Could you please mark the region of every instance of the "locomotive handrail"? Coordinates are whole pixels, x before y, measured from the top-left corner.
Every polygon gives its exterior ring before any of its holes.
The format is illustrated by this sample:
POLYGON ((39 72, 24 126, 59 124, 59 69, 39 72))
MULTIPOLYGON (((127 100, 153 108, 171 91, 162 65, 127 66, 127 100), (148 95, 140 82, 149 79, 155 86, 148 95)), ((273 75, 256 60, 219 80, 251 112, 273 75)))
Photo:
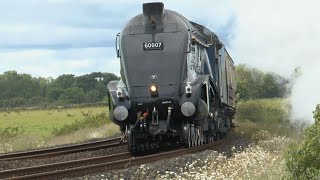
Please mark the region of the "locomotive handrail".
POLYGON ((116 50, 117 58, 121 58, 120 53, 120 44, 119 46, 120 33, 117 33, 115 42, 115 46, 116 50))

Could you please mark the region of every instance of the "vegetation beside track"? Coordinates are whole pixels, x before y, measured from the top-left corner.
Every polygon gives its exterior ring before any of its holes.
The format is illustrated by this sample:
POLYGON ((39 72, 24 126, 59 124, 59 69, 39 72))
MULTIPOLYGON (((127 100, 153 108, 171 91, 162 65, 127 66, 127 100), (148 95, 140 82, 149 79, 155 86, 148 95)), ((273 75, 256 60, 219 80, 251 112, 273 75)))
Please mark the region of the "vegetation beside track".
POLYGON ((234 150, 231 157, 229 157, 223 153, 219 153, 215 151, 211 151, 208 155, 206 159, 196 159, 186 164, 186 168, 183 169, 181 173, 171 172, 170 171, 162 177, 169 178, 173 178, 172 175, 179 176, 186 179, 257 179, 279 179, 288 177, 288 174, 283 157, 283 150, 287 147, 289 140, 288 138, 276 135, 269 132, 261 130, 253 134, 252 138, 256 139, 263 138, 265 140, 260 140, 241 151, 234 150))
POLYGON ((113 136, 118 133, 118 127, 111 123, 108 117, 108 112, 106 107, 86 107, 88 108, 58 109, 50 110, 14 111, 0 112, 0 152, 17 151, 42 147, 66 143, 75 143, 90 139, 99 138, 110 136, 113 136))
POLYGON ((286 157, 286 163, 291 174, 291 179, 320 179, 320 156, 319 158, 320 150, 320 103, 314 112, 315 123, 309 127, 305 129, 304 134, 302 141, 296 141, 292 144, 287 152, 286 157))
POLYGON ((295 142, 298 138, 297 129, 289 123, 290 113, 289 99, 272 98, 274 99, 260 99, 241 101, 238 103, 236 119, 236 125, 239 126, 235 129, 235 133, 241 134, 247 136, 253 143, 242 151, 234 151, 232 157, 228 158, 224 154, 219 154, 217 158, 218 162, 222 162, 221 169, 214 168, 209 170, 209 172, 214 173, 220 176, 224 176, 228 178, 253 179, 281 179, 290 177, 290 173, 285 163, 285 155, 290 143, 295 142))
POLYGON ((290 103, 288 99, 274 98, 272 99, 257 99, 243 100, 238 102, 237 104, 237 108, 236 119, 243 122, 246 121, 256 122, 273 123, 288 123, 289 117, 290 107, 290 103))

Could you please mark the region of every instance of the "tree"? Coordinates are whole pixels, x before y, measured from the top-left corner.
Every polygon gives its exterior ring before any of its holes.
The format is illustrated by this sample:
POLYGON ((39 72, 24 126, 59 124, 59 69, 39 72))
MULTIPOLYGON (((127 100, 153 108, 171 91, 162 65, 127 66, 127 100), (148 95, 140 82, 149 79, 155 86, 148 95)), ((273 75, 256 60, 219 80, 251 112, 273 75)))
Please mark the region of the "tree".
POLYGON ((78 104, 84 102, 85 96, 85 94, 82 88, 76 87, 72 87, 67 89, 63 92, 59 98, 59 100, 63 102, 64 103, 76 103, 78 104))
POLYGON ((88 75, 83 75, 76 78, 76 86, 83 89, 85 93, 86 93, 91 90, 95 89, 95 88, 97 81, 94 76, 90 75, 86 74, 88 75))
POLYGON ((93 89, 95 90, 90 90, 90 91, 86 93, 86 101, 88 102, 92 102, 90 103, 95 102, 97 102, 102 99, 98 96, 100 95, 98 90, 93 89))
POLYGON ((260 97, 261 80, 260 80, 262 76, 262 72, 255 69, 249 68, 246 66, 244 65, 240 65, 236 67, 236 73, 237 91, 237 95, 239 99, 255 99, 260 97))
POLYGON ((34 96, 38 96, 40 93, 40 85, 38 81, 30 75, 28 74, 19 74, 15 71, 7 71, 1 76, 0 77, 0 98, 3 99, 8 99, 16 97, 29 98, 33 97, 34 96))
POLYGON ((24 105, 26 103, 26 99, 22 97, 14 97, 10 99, 9 104, 10 107, 15 107, 24 105))
POLYGON ((75 75, 71 74, 65 74, 60 76, 55 80, 53 81, 51 85, 54 87, 66 89, 72 87, 74 84, 76 80, 75 75))
POLYGON ((44 78, 40 77, 35 80, 39 83, 40 89, 40 96, 45 97, 47 92, 47 87, 50 83, 50 78, 44 78))
POLYGON ((278 97, 282 96, 280 94, 280 89, 276 81, 275 82, 275 77, 271 73, 267 73, 263 75, 262 79, 261 96, 267 98, 271 98, 278 97))
POLYGON ((78 77, 72 74, 65 74, 60 76, 56 79, 50 78, 44 78, 40 77, 36 78, 28 74, 20 74, 16 71, 7 71, 0 75, 0 107, 24 106, 33 105, 38 105, 50 103, 53 103, 60 100, 61 102, 68 103, 95 102, 101 101, 107 94, 107 85, 111 80, 120 79, 115 75, 110 73, 94 72, 90 74, 83 75, 78 77))
POLYGON ((48 89, 46 95, 47 98, 54 100, 58 100, 61 95, 62 93, 63 95, 64 89, 60 87, 51 87, 49 88, 48 89))
POLYGON ((245 65, 240 65, 236 67, 236 71, 237 79, 236 77, 237 87, 237 93, 238 99, 243 100, 263 98, 272 98, 283 97, 289 92, 288 88, 289 80, 284 78, 277 74, 273 73, 266 73, 259 70, 255 68, 251 68, 245 65))

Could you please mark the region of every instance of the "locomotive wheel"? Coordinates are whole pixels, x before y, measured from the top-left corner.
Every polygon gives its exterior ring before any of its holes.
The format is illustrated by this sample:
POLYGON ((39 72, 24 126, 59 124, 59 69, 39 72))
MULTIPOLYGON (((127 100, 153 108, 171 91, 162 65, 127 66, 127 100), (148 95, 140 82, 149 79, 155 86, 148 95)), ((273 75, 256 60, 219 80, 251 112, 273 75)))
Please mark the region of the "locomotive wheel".
POLYGON ((195 146, 199 146, 199 131, 197 127, 194 127, 195 135, 195 146))
POLYGON ((203 144, 207 144, 207 133, 203 133, 203 138, 202 136, 203 142, 203 144))
POLYGON ((187 137, 186 140, 186 146, 190 148, 191 146, 191 133, 190 124, 188 124, 184 127, 186 127, 186 134, 187 132, 186 137, 187 137))
POLYGON ((189 145, 190 139, 190 131, 189 133, 190 129, 190 124, 189 124, 186 122, 185 121, 182 125, 182 134, 183 132, 182 136, 182 140, 185 144, 185 147, 190 147, 190 143, 189 145))
POLYGON ((202 126, 199 126, 199 145, 203 145, 203 140, 204 142, 203 137, 203 131, 202 126))
POLYGON ((135 147, 134 148, 135 144, 135 139, 134 135, 132 131, 133 126, 130 126, 130 128, 128 128, 127 137, 127 142, 128 150, 132 152, 136 152, 137 151, 135 147))
POLYGON ((199 138, 198 133, 198 128, 194 127, 194 133, 195 137, 194 142, 194 146, 198 146, 198 138, 199 140, 198 136, 199 138))
POLYGON ((210 136, 208 134, 206 138, 207 140, 208 145, 210 142, 211 144, 210 140, 210 136))
POLYGON ((139 147, 140 152, 144 152, 145 150, 145 145, 144 144, 140 144, 140 149, 139 147))
POLYGON ((195 128, 196 140, 195 146, 200 146, 200 128, 198 127, 199 128, 195 128))
POLYGON ((196 130, 194 126, 195 125, 191 125, 191 135, 192 147, 194 147, 198 144, 195 143, 197 143, 197 139, 196 130))
POLYGON ((204 138, 202 127, 195 127, 195 125, 193 124, 188 124, 183 126, 186 130, 185 131, 186 133, 184 137, 185 137, 185 143, 186 147, 192 147, 199 146, 205 143, 206 140, 205 139, 206 135, 204 138))
POLYGON ((227 132, 231 130, 231 121, 229 117, 227 116, 225 121, 225 125, 226 131, 227 132))
POLYGON ((191 124, 189 124, 187 125, 188 129, 188 136, 187 134, 188 138, 187 143, 189 148, 195 146, 195 138, 196 140, 195 135, 194 126, 191 124))
POLYGON ((127 142, 128 150, 131 151, 131 145, 133 140, 132 139, 132 135, 131 130, 130 128, 127 132, 127 142))
POLYGON ((203 135, 202 128, 199 128, 199 145, 200 147, 203 143, 203 137, 202 139, 203 135))
POLYGON ((151 150, 150 144, 147 142, 145 145, 146 150, 149 151, 151 150))

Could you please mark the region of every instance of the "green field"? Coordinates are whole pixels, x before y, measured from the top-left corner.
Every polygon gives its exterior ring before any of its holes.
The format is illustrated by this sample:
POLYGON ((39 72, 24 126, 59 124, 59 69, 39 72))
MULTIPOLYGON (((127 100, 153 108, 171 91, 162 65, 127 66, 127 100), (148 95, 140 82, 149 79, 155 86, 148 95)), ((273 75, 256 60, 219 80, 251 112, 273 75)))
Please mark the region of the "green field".
POLYGON ((89 107, 87 108, 64 109, 44 110, 20 111, 0 112, 0 129, 4 129, 10 127, 18 127, 19 130, 24 131, 23 133, 26 134, 41 136, 46 137, 50 137, 53 130, 55 128, 59 129, 60 128, 67 124, 71 124, 77 120, 79 121, 83 120, 85 114, 92 114, 105 113, 108 115, 108 111, 106 107, 89 107))
POLYGON ((117 126, 110 122, 107 107, 87 107, 85 108, 59 109, 45 110, 34 110, 14 111, 0 112, 0 152, 31 149, 68 143, 75 143, 88 140, 90 139, 101 138, 112 136, 119 134, 119 129, 117 126), (5 146, 11 146, 8 148, 5 146))

